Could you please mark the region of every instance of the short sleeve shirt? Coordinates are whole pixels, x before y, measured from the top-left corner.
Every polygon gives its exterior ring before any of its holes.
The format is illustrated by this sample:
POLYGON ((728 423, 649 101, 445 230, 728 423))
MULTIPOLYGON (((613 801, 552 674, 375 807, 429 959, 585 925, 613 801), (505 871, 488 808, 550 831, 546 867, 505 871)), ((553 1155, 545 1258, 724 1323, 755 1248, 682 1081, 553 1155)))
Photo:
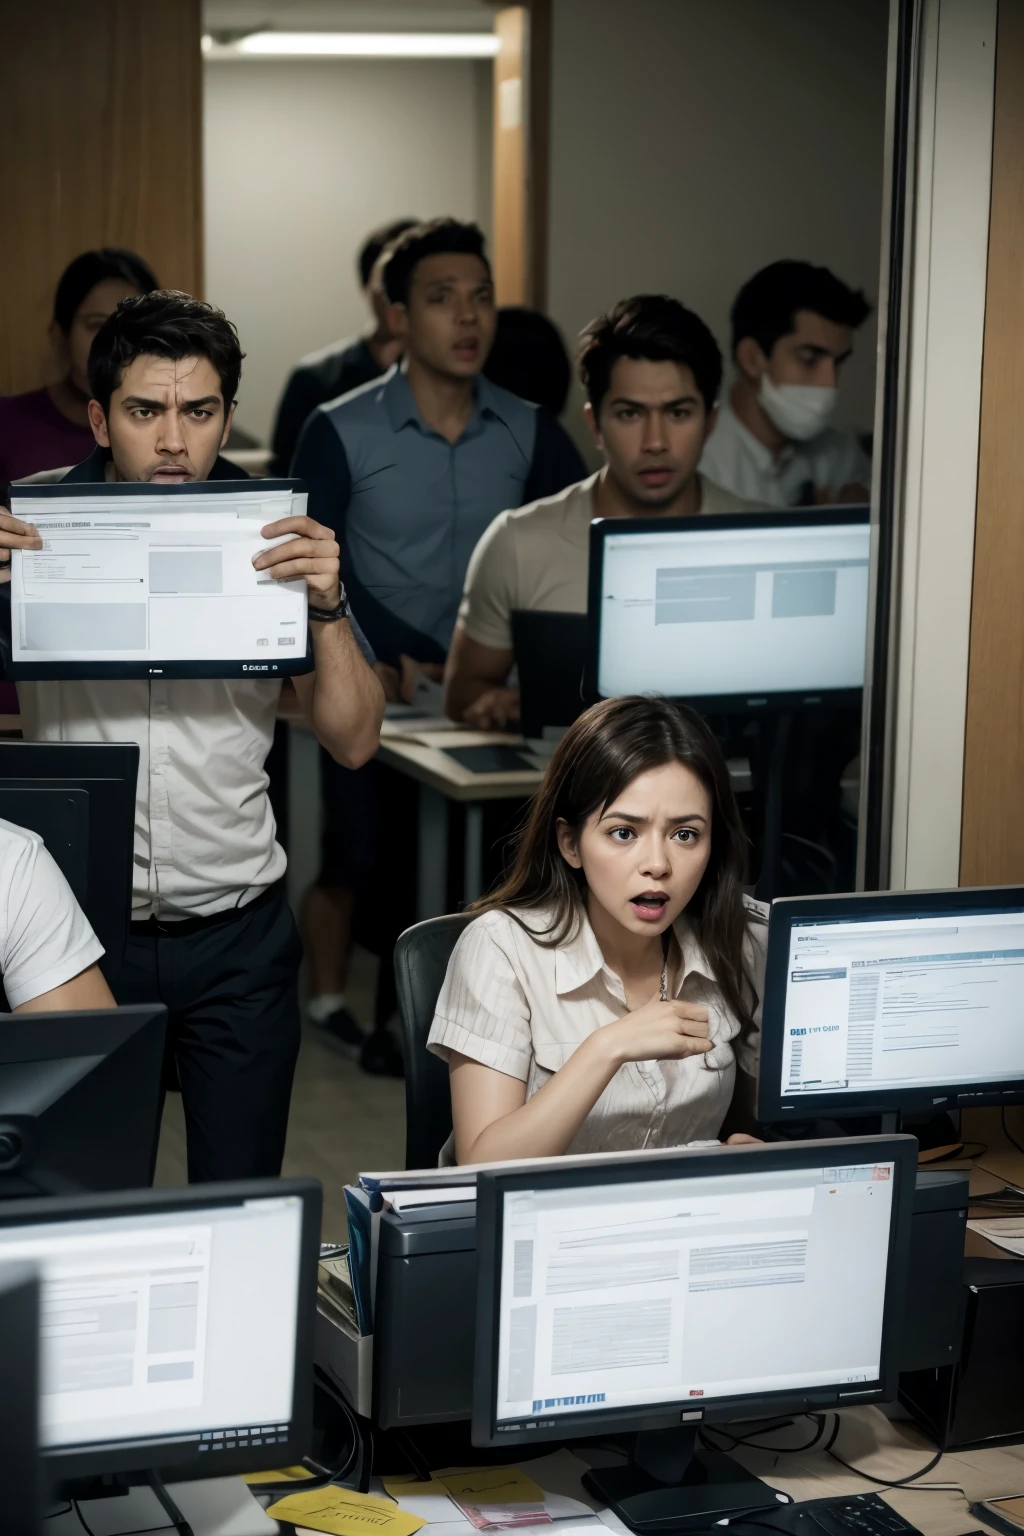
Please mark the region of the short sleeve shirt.
MULTIPOLYGON (((517 610, 574 613, 587 612, 590 522, 595 518, 594 497, 599 472, 557 494, 499 515, 477 543, 469 564, 458 623, 471 641, 496 649, 512 650, 511 613, 517 610)), ((757 511, 757 504, 740 499, 700 475, 702 515, 757 511)))
MULTIPOLYGON (((527 1098, 537 1092, 592 1033, 630 1012, 621 981, 605 961, 589 921, 582 915, 576 934, 556 948, 544 947, 506 911, 490 911, 475 919, 462 934, 451 957, 427 1045, 446 1061, 454 1051, 526 1083, 527 1098)), ((707 1006, 713 1050, 703 1057, 629 1063, 619 1069, 591 1111, 568 1151, 577 1154, 685 1145, 689 1141, 716 1138, 732 1100, 737 1064, 752 1077, 757 1073, 768 908, 746 897, 745 969, 756 994, 752 1030, 744 1037, 740 1022, 729 1009, 684 914, 676 921, 670 963, 671 995, 707 1006)), ((550 915, 542 911, 518 914, 533 932, 542 933, 550 915)))
POLYGON ((871 462, 853 431, 830 427, 805 442, 787 444, 778 456, 756 439, 727 402, 721 406, 717 423, 701 456, 701 471, 735 494, 759 501, 763 505, 778 509, 811 504, 823 494, 834 500, 845 486, 853 484, 871 485, 871 462))
POLYGON ((10 1008, 16 1008, 71 980, 100 959, 104 951, 74 897, 67 883, 38 834, 0 819, 0 973, 10 1008))

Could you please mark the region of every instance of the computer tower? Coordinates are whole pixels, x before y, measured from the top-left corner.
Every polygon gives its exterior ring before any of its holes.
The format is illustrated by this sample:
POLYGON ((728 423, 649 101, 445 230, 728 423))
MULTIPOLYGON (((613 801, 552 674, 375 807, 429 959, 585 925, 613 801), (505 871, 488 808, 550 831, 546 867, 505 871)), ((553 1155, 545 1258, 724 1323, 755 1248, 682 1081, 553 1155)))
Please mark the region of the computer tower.
POLYGON ((1024 1393, 1020 1390, 1024 1372, 1024 1261, 978 1258, 964 1260, 962 1287, 963 1317, 956 1362, 949 1365, 900 1376, 900 1402, 944 1451, 1024 1439, 1024 1393))

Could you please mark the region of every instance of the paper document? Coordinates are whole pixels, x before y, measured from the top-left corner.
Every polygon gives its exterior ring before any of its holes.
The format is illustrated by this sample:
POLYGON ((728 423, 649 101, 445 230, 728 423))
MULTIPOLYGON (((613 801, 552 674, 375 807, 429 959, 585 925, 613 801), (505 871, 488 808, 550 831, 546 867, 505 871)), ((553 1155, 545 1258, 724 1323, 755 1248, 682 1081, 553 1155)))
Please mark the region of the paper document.
POLYGON ((338 1485, 330 1485, 321 1489, 292 1493, 270 1506, 267 1512, 274 1519, 335 1536, 363 1536, 376 1531, 382 1536, 411 1536, 424 1525, 424 1521, 399 1509, 391 1500, 360 1493, 338 1485))
POLYGON ((447 1203, 476 1203, 476 1188, 474 1184, 447 1186, 440 1188, 423 1188, 393 1191, 386 1198, 386 1204, 397 1214, 431 1205, 447 1203))
POLYGON ((42 551, 15 551, 12 562, 12 658, 14 678, 278 676, 307 670, 307 589, 303 579, 281 582, 253 566, 253 557, 279 540, 263 539, 264 525, 305 512, 306 494, 290 487, 266 491, 256 482, 193 483, 175 487, 120 485, 97 487, 31 486, 12 491, 12 515, 36 525, 44 543, 42 551))
POLYGON ((550 1523, 551 1519, 544 1506, 544 1492, 516 1466, 480 1469, 439 1477, 457 1506, 476 1529, 509 1528, 550 1523))

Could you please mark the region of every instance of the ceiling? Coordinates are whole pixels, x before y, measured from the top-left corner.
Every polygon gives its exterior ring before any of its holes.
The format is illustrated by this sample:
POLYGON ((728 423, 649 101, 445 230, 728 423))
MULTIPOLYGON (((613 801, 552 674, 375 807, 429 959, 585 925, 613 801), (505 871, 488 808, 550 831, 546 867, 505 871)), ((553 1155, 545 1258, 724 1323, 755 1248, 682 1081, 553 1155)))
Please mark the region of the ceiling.
POLYGON ((282 31, 490 31, 498 1, 482 0, 203 0, 203 27, 212 32, 268 27, 282 31))

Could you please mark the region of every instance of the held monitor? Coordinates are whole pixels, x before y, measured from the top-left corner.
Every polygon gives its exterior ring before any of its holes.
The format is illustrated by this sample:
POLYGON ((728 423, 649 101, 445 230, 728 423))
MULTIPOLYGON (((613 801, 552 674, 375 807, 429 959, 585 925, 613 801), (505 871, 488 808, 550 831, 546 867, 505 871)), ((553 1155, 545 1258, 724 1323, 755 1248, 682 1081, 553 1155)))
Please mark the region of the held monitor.
POLYGON ((1024 1103, 1024 888, 992 888, 780 899, 773 904, 769 928, 757 1108, 761 1122, 922 1110, 934 1112, 966 1105, 1024 1103))
POLYGON ((320 1185, 310 1180, 283 1180, 0 1205, 0 1258, 35 1263, 42 1280, 41 1447, 52 1478, 61 1485, 109 1474, 159 1470, 176 1480, 290 1466, 308 1453, 312 1408, 312 1334, 321 1203, 320 1185))
POLYGON ((297 481, 250 480, 201 482, 170 486, 137 483, 14 486, 11 497, 12 515, 38 527, 44 549, 13 552, 11 588, 11 676, 15 680, 137 678, 272 678, 309 671, 306 583, 301 579, 282 582, 253 567, 251 558, 270 543, 260 535, 264 525, 306 512, 306 492, 297 481))
POLYGON ((884 1400, 894 1393, 917 1144, 911 1137, 867 1138, 720 1149, 651 1162, 478 1175, 477 1243, 479 1275, 473 1438, 477 1445, 509 1444, 675 1426, 884 1400))
POLYGON ((653 692, 706 709, 722 710, 858 703, 864 679, 869 583, 870 527, 867 506, 665 519, 608 519, 592 522, 589 587, 590 650, 586 691, 591 698, 653 692))

